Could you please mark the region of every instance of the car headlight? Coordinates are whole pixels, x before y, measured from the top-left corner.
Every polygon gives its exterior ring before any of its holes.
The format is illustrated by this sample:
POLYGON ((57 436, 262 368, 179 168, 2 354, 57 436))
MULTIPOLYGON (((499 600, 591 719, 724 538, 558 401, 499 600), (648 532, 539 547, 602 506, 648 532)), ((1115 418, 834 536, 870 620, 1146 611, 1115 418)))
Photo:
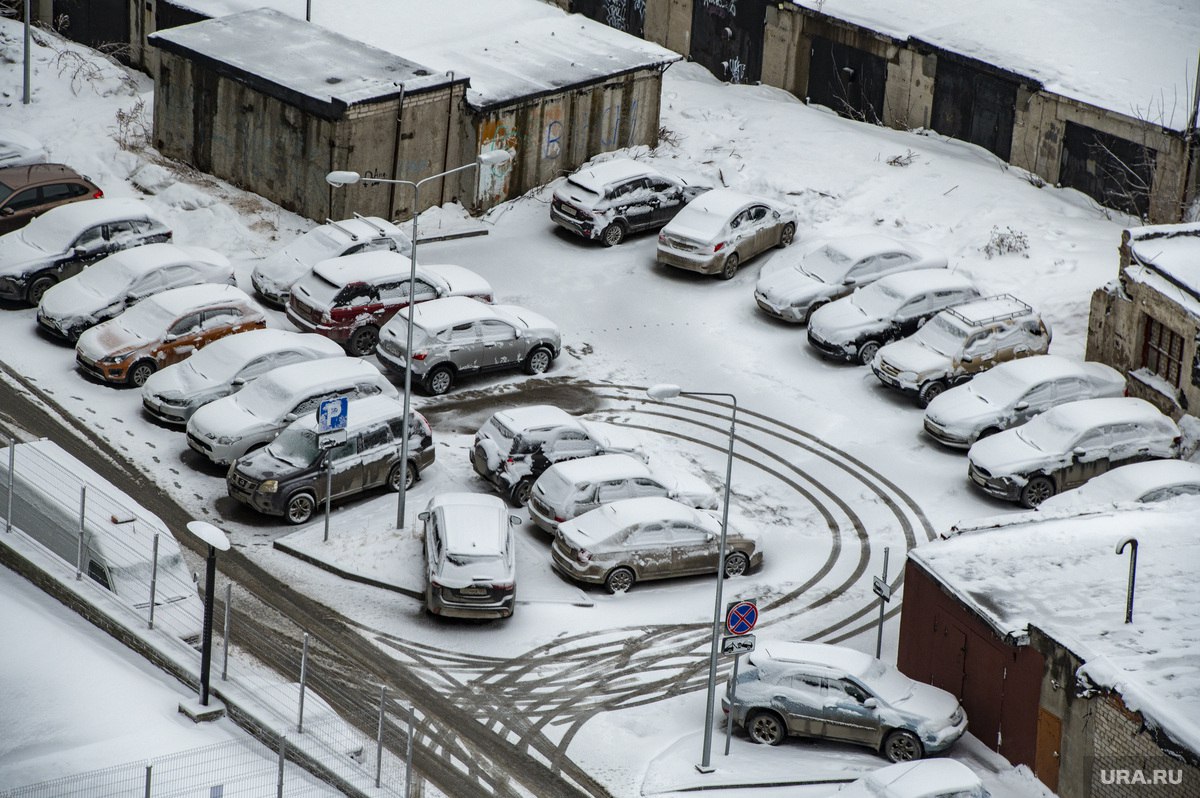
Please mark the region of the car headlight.
POLYGON ((233 444, 237 442, 238 438, 231 436, 221 436, 216 439, 218 444, 224 446, 228 446, 233 444))
POLYGON ((260 483, 258 487, 258 492, 266 494, 272 494, 278 491, 278 481, 274 479, 266 480, 260 483))
POLYGON ((955 726, 959 724, 962 720, 964 716, 964 710, 960 705, 955 711, 950 718, 950 724, 955 726))
POLYGON ((128 354, 118 354, 116 355, 112 355, 102 358, 99 362, 108 365, 115 365, 124 361, 128 358, 128 354))
POLYGON ((172 392, 158 394, 156 397, 162 404, 182 407, 188 405, 188 399, 179 393, 172 392))

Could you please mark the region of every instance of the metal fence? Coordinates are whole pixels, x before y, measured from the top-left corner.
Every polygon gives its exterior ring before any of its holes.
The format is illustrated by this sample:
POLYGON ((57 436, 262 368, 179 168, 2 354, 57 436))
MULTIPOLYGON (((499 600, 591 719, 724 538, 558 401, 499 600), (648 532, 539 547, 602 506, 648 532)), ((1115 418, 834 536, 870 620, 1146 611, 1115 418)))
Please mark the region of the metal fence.
MULTIPOLYGON (((238 710, 252 717, 271 746, 238 740, 0 792, 0 798, 155 796, 324 796, 339 792, 285 760, 285 753, 297 761, 312 760, 353 788, 376 795, 411 796, 412 729, 417 718, 403 705, 336 655, 336 649, 301 631, 296 637, 282 636, 274 627, 252 628, 254 613, 242 615, 247 628, 238 629, 230 583, 216 593, 218 614, 213 623, 213 689, 253 698, 238 710), (255 642, 253 658, 238 645, 238 637, 255 642)), ((119 622, 130 630, 141 629, 174 653, 197 657, 193 673, 199 673, 200 606, 196 585, 175 542, 161 521, 83 466, 72 468, 59 453, 40 447, 11 445, 0 453, 0 512, 5 517, 1 535, 19 534, 64 561, 56 577, 69 583, 73 572, 85 601, 91 592, 98 603, 106 591, 115 594, 119 622), (64 499, 77 491, 81 497, 77 507, 64 499), (38 524, 32 535, 25 528, 38 524)))

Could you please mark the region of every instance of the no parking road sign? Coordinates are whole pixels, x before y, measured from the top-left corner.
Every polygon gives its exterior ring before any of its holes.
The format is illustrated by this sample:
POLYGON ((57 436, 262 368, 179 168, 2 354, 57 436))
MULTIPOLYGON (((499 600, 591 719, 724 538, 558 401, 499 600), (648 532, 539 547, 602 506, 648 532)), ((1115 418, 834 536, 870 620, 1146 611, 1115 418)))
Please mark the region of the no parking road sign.
POLYGON ((737 636, 746 635, 754 629, 758 618, 758 612, 755 600, 743 600, 730 603, 727 608, 725 623, 727 631, 732 635, 737 636))

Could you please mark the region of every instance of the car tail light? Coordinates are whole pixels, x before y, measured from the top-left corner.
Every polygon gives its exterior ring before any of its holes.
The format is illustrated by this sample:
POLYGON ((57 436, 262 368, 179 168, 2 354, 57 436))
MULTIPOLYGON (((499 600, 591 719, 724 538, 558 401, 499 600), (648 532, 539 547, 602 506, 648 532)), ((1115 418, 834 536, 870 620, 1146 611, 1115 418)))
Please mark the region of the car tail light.
POLYGON ((412 355, 412 359, 418 361, 422 361, 427 358, 428 352, 417 352, 412 355))
POLYGON ((592 554, 588 550, 580 548, 576 551, 575 555, 578 562, 585 565, 589 563, 592 558, 592 554))
POLYGON ((713 251, 718 252, 722 250, 725 246, 725 242, 719 242, 714 246, 713 251))
POLYGON ((499 590, 511 590, 514 586, 514 582, 505 582, 501 583, 493 583, 490 585, 492 589, 499 590))
POLYGON ((566 522, 567 519, 563 517, 556 515, 555 515, 554 519, 556 523, 562 523, 566 522))
POLYGON ((443 588, 443 585, 435 579, 430 579, 430 585, 431 587, 439 590, 443 588))
POLYGON ((667 241, 667 237, 664 233, 660 233, 658 237, 658 241, 661 243, 665 243, 667 241))
POLYGON ((492 304, 494 300, 493 296, 489 294, 479 296, 479 301, 489 304, 492 304))
POLYGON ((92 198, 95 199, 100 199, 104 197, 104 193, 101 189, 97 189, 95 193, 93 193, 92 198))
POLYGON ((363 312, 361 307, 347 306, 335 307, 325 314, 326 318, 333 322, 344 322, 352 320, 357 317, 363 312))

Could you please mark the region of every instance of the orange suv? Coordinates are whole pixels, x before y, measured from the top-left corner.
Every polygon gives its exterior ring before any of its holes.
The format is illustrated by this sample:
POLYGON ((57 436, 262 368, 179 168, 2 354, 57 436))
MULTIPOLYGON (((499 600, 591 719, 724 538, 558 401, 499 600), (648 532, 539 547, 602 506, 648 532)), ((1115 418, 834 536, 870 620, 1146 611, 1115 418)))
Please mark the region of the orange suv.
POLYGON ((17 166, 0 169, 0 234, 22 228, 35 217, 52 208, 68 203, 89 199, 103 198, 103 191, 84 176, 62 164, 36 164, 27 166, 17 166))

